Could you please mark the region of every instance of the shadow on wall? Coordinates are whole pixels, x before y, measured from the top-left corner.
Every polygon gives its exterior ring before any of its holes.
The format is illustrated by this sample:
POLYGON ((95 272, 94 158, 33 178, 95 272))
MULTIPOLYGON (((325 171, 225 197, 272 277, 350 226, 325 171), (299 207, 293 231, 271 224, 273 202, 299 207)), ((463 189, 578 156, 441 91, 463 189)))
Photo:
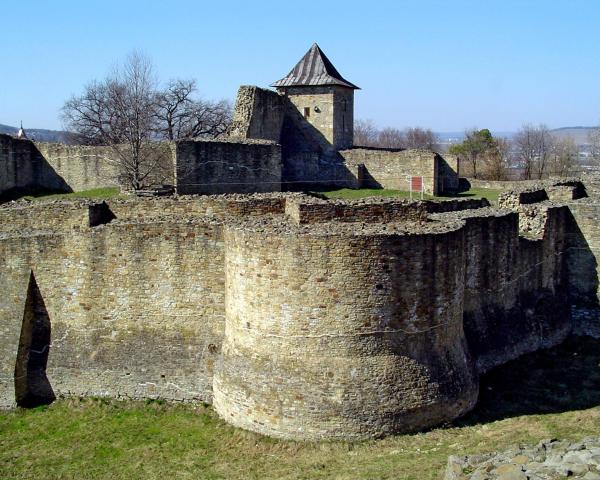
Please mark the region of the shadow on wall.
POLYGON ((17 405, 21 407, 29 408, 52 403, 56 398, 46 374, 46 369, 50 347, 51 331, 50 318, 33 273, 31 271, 25 305, 14 376, 15 382, 15 397, 17 405))
MULTIPOLYGON (((599 282, 597 269, 598 265, 595 254, 591 249, 586 238, 572 212, 569 208, 568 215, 568 220, 569 224, 568 233, 568 241, 567 245, 568 251, 566 262, 567 268, 567 272, 570 288, 570 303, 576 307, 591 308, 600 308, 598 300, 598 292, 599 282)), ((592 220, 593 224, 597 221, 592 220)))
POLYGON ((337 187, 354 188, 358 186, 357 174, 350 171, 341 156, 322 133, 305 119, 293 104, 286 98, 285 113, 281 134, 282 156, 283 160, 282 181, 282 189, 290 191, 310 190, 325 191, 337 187))
POLYGON ((2 135, 0 139, 0 193, 0 203, 17 199, 26 195, 39 196, 56 193, 71 193, 73 190, 48 162, 32 141, 15 139, 8 136, 2 135))
POLYGON ((88 213, 89 227, 93 227, 109 223, 117 218, 116 216, 105 201, 100 202, 102 203, 93 204, 88 207, 88 213))
POLYGON ((522 415, 557 413, 590 408, 600 405, 600 339, 572 336, 559 346, 525 355, 504 365, 497 367, 481 377, 479 399, 475 409, 462 418, 453 423, 457 426, 474 425, 522 415))

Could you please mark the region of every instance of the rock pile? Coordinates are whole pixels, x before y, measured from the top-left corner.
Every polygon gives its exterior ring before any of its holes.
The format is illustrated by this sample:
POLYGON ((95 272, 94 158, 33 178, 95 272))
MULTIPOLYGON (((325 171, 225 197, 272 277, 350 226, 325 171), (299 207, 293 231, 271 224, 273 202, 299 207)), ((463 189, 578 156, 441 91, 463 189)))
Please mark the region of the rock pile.
POLYGON ((501 453, 496 452, 482 455, 456 456, 449 457, 444 480, 551 480, 569 477, 590 480, 600 480, 600 437, 587 438, 579 442, 560 441, 548 439, 542 441, 535 446, 518 446, 501 453))

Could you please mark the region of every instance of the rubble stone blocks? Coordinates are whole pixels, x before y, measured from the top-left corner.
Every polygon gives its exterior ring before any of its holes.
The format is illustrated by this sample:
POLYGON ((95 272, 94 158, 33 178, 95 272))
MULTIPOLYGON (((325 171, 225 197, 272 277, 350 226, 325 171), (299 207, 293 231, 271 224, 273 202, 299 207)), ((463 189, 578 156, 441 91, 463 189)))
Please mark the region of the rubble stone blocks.
POLYGON ((511 479, 536 480, 553 480, 559 478, 576 478, 588 480, 600 480, 600 437, 582 439, 578 442, 560 441, 553 439, 543 440, 534 446, 518 445, 506 451, 479 455, 453 456, 449 457, 444 480, 507 480, 511 479))

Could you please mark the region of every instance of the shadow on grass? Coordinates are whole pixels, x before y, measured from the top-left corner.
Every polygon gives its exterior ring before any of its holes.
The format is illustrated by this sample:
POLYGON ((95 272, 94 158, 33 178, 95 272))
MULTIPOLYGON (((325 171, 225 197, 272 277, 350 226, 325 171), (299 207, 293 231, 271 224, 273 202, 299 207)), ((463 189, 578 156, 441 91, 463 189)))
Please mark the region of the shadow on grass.
POLYGON ((515 416, 554 413, 585 409, 600 405, 600 339, 572 336, 559 346, 522 356, 518 359, 496 368, 481 377, 479 401, 474 410, 454 422, 454 426, 465 426, 494 421, 515 416))
POLYGON ((447 194, 439 195, 440 198, 467 198, 476 196, 476 193, 462 192, 460 193, 447 194))

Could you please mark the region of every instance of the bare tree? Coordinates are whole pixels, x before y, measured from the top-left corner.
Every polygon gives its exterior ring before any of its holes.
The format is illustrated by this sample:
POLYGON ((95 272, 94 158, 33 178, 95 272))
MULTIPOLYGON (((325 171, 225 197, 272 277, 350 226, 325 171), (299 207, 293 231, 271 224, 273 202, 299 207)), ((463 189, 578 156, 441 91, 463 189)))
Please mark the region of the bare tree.
POLYGON ((196 91, 196 82, 192 80, 172 80, 165 89, 157 94, 157 115, 160 136, 168 140, 187 139, 198 137, 206 137, 215 138, 225 133, 231 122, 232 116, 232 108, 229 102, 223 100, 216 102, 207 101, 193 98, 193 95, 196 91))
POLYGON ((106 160, 114 166, 120 183, 135 190, 141 189, 153 183, 162 183, 172 175, 172 164, 165 144, 159 140, 187 139, 200 136, 216 137, 225 132, 231 120, 231 106, 226 101, 210 102, 196 99, 192 96, 196 89, 195 81, 173 80, 164 90, 160 90, 150 60, 135 51, 104 80, 92 82, 85 87, 82 95, 71 97, 62 108, 63 120, 67 129, 74 132, 82 143, 109 146, 115 153, 106 160))
POLYGON ((561 139, 555 139, 553 143, 550 158, 550 172, 554 175, 561 177, 565 177, 570 175, 577 163, 578 155, 578 149, 573 139, 568 137, 561 139))
POLYGON ((600 126, 591 131, 588 135, 588 141, 590 145, 590 154, 592 159, 596 162, 600 162, 600 126))
POLYGON ((431 129, 425 129, 418 127, 413 128, 409 128, 404 131, 404 148, 409 148, 433 150, 437 150, 438 146, 436 136, 431 129))
POLYGON ((393 127, 386 127, 380 130, 376 126, 372 120, 356 120, 354 127, 354 145, 359 146, 386 148, 408 148, 434 150, 438 148, 436 135, 429 129, 425 129, 418 127, 412 128, 408 128, 403 131, 393 127))
POLYGON ((378 134, 378 130, 373 121, 369 119, 360 119, 354 122, 354 139, 353 143, 357 146, 366 146, 371 147, 376 146, 378 134))
POLYGON ((483 157, 482 177, 489 180, 508 180, 508 169, 510 164, 511 146, 510 141, 504 138, 496 138, 494 140, 495 146, 486 151, 483 157))
POLYGON ((381 148, 405 148, 405 138, 402 131, 392 127, 387 127, 379 131, 377 135, 375 145, 381 148))
POLYGON ((514 141, 517 159, 524 169, 524 175, 525 179, 530 179, 534 178, 541 179, 547 171, 553 144, 553 139, 546 125, 540 124, 539 126, 525 125, 519 130, 515 136, 514 141))
POLYGON ((151 63, 148 58, 134 51, 127 58, 123 65, 119 66, 105 80, 92 82, 86 86, 82 95, 71 97, 63 106, 63 119, 70 130, 75 131, 87 144, 101 144, 110 146, 114 153, 108 161, 113 163, 120 181, 135 190, 143 188, 150 176, 157 170, 161 156, 154 141, 157 128, 156 115, 156 80, 151 63))

